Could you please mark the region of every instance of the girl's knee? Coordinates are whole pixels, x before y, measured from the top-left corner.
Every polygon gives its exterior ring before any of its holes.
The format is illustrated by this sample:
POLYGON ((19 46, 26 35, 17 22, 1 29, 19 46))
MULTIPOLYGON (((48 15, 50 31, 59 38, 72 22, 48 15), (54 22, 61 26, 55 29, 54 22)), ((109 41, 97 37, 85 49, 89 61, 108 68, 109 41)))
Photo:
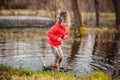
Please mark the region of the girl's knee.
POLYGON ((59 59, 62 60, 63 60, 63 56, 60 56, 59 59))

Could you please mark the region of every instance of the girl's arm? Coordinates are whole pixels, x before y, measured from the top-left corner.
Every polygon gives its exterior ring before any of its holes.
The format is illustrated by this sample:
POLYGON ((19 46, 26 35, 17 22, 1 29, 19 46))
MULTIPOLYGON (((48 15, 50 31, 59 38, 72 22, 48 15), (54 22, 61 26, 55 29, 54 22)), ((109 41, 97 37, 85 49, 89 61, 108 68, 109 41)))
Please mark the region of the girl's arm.
POLYGON ((57 40, 59 38, 54 34, 56 33, 56 29, 54 25, 53 27, 49 29, 47 33, 48 37, 54 39, 52 40, 57 40))
POLYGON ((70 28, 68 27, 66 27, 65 32, 64 39, 68 39, 69 33, 70 28))

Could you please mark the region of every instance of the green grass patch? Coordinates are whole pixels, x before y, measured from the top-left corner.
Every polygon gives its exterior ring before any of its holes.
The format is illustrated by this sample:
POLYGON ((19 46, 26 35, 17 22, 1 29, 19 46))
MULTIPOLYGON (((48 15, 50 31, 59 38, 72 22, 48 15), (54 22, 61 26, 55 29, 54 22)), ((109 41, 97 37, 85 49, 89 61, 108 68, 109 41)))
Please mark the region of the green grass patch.
POLYGON ((95 72, 89 76, 91 80, 110 80, 113 79, 109 76, 108 76, 104 73, 100 71, 99 72, 95 72))
MULTIPOLYGON (((8 67, 10 66, 0 65, 0 80, 112 80, 112 78, 104 73, 100 71, 92 73, 91 75, 84 77, 86 76, 75 76, 74 74, 61 72, 49 71, 36 71, 35 73, 35 71, 19 68, 19 69, 8 67)), ((117 79, 113 79, 115 80, 119 80, 119 78, 115 78, 117 79)))

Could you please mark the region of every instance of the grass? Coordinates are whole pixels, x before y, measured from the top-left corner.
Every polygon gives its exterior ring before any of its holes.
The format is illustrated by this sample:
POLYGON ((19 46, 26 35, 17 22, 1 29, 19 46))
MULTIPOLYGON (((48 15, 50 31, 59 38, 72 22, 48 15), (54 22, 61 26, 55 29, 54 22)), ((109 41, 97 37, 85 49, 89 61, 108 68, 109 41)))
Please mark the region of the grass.
MULTIPOLYGON (((100 13, 100 20, 107 20, 111 21, 115 20, 115 14, 113 13, 100 13)), ((82 16, 86 19, 91 20, 95 20, 95 13, 91 12, 92 13, 89 12, 87 13, 82 13, 82 16)))
MULTIPOLYGON (((101 43, 105 43, 112 42, 114 40, 115 34, 120 32, 120 28, 118 29, 115 28, 115 26, 107 26, 103 25, 105 26, 95 27, 91 27, 90 25, 90 28, 85 26, 83 26, 79 28, 71 28, 72 38, 73 36, 74 41, 80 42, 82 40, 83 34, 84 36, 87 32, 88 35, 88 33, 92 33, 96 35, 97 36, 95 37, 100 39, 98 40, 103 42, 101 43)), ((97 40, 99 39, 95 39, 97 40)))
POLYGON ((0 29, 0 42, 4 42, 3 43, 7 40, 14 41, 26 41, 30 42, 28 41, 32 42, 39 41, 47 38, 47 37, 43 35, 47 35, 46 34, 47 29, 43 28, 45 29, 42 29, 38 28, 40 29, 36 28, 26 28, 28 29, 24 28, 23 29, 21 28, 9 28, 11 29, 7 28, 9 29, 0 29))
POLYGON ((44 10, 38 10, 34 11, 36 10, 23 9, 3 9, 5 10, 0 10, 0 15, 17 15, 30 16, 37 16, 50 17, 54 17, 52 16, 56 14, 53 12, 48 12, 44 10))
POLYGON ((106 74, 100 71, 98 72, 94 72, 94 73, 90 75, 90 79, 93 80, 111 80, 111 77, 104 75, 106 74))
POLYGON ((114 27, 109 26, 105 26, 95 27, 96 28, 92 27, 89 28, 89 25, 88 27, 84 26, 76 29, 73 28, 71 29, 73 33, 74 32, 76 35, 80 36, 78 35, 83 35, 87 33, 88 32, 93 32, 97 35, 101 33, 102 32, 107 32, 115 34, 113 33, 118 32, 120 31, 120 27, 118 30, 114 27))
MULTIPOLYGON (((18 69, 3 65, 0 65, 0 80, 112 80, 112 78, 104 73, 100 71, 92 73, 91 75, 87 76, 75 76, 74 74, 61 72, 47 71, 35 71, 37 72, 30 70, 22 69, 20 68, 18 69)), ((116 78, 115 80, 118 80, 119 78, 118 79, 116 78)))

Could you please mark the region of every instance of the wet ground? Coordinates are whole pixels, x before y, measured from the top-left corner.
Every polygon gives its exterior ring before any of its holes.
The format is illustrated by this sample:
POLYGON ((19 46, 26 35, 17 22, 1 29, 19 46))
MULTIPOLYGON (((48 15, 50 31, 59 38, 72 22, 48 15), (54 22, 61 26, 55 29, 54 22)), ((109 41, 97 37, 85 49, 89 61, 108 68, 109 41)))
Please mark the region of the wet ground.
MULTIPOLYGON (((100 32, 98 36, 97 36, 91 31, 89 31, 85 34, 81 36, 80 40, 73 38, 73 36, 69 36, 71 37, 66 41, 64 41, 62 46, 61 47, 63 51, 64 55, 64 58, 61 65, 63 67, 69 67, 73 69, 69 72, 79 75, 87 75, 95 71, 100 70, 101 70, 111 75, 113 75, 113 74, 115 70, 119 70, 120 62, 120 42, 119 35, 114 33, 112 33, 106 30, 106 32, 100 32)), ((49 67, 54 59, 54 55, 53 55, 49 46, 47 43, 47 37, 44 31, 37 32, 37 29, 32 30, 34 31, 28 31, 30 30, 21 33, 21 32, 4 33, 0 32, 0 64, 6 64, 10 66, 19 68, 20 67, 35 70, 42 70, 42 66, 40 60, 40 59, 49 67)))

